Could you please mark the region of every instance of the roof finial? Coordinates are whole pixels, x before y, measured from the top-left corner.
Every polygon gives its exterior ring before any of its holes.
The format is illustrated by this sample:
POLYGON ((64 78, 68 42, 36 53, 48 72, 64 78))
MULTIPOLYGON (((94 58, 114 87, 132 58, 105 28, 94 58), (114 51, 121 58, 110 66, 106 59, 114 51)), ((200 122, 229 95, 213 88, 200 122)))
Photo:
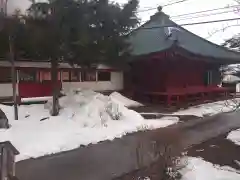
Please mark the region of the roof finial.
POLYGON ((162 6, 158 6, 157 8, 158 12, 157 12, 149 18, 152 20, 158 18, 161 16, 166 16, 168 18, 170 17, 167 15, 162 11, 163 7, 162 6))
POLYGON ((158 6, 157 8, 158 12, 161 12, 163 8, 162 6, 158 6))

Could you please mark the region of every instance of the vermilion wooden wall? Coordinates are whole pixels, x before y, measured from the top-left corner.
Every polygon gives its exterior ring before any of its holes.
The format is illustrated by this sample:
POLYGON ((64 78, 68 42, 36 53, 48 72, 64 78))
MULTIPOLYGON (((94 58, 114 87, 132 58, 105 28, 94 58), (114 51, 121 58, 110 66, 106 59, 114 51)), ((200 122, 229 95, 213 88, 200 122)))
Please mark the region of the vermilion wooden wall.
POLYGON ((192 86, 204 86, 204 76, 207 70, 207 66, 205 62, 189 60, 185 59, 172 59, 174 60, 170 60, 166 63, 168 63, 167 69, 168 67, 167 76, 167 85, 166 83, 167 88, 169 88, 174 87, 172 88, 178 87, 180 88, 192 86))
POLYGON ((149 57, 135 62, 131 64, 132 66, 130 74, 131 74, 131 80, 132 86, 135 90, 140 91, 151 91, 164 92, 170 89, 184 88, 189 87, 201 87, 205 86, 204 79, 208 70, 210 65, 204 61, 190 60, 182 57, 170 56, 164 55, 166 56, 159 56, 149 57))
POLYGON ((166 78, 167 80, 166 73, 166 68, 163 62, 157 61, 156 59, 152 59, 148 61, 143 61, 133 64, 131 71, 132 81, 134 88, 140 91, 152 91, 159 90, 164 91, 166 83, 166 78))
MULTIPOLYGON (((35 82, 29 83, 25 82, 27 83, 22 82, 18 84, 19 92, 20 97, 22 98, 37 97, 50 96, 52 93, 53 88, 53 84, 49 81, 50 82, 40 83, 35 82)), ((59 82, 58 85, 59 89, 61 89, 61 82, 59 82)))

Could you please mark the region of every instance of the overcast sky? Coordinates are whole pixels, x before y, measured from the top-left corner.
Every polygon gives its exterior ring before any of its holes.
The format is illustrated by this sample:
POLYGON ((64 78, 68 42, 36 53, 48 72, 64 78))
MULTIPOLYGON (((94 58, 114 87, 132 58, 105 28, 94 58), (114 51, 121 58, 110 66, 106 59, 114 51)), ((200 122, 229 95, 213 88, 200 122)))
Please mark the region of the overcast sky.
MULTIPOLYGON (((187 0, 184 2, 169 6, 163 8, 163 11, 167 14, 171 16, 175 16, 181 14, 189 13, 194 12, 211 9, 219 8, 224 7, 228 5, 236 5, 237 3, 233 0, 187 0)), ((235 34, 240 33, 240 26, 236 26, 228 28, 224 31, 220 31, 212 36, 210 37, 209 33, 211 33, 221 29, 226 26, 240 24, 240 21, 233 21, 229 22, 225 22, 208 24, 201 25, 187 26, 183 26, 187 29, 196 34, 205 38, 215 43, 220 44, 226 39, 231 37, 235 34)), ((227 19, 231 18, 240 17, 240 12, 235 11, 235 12, 226 13, 217 15, 198 18, 181 20, 172 18, 172 19, 179 24, 197 22, 222 19, 227 19)), ((155 7, 180 0, 140 0, 140 5, 139 10, 142 10, 146 8, 150 8, 155 7)), ((30 4, 29 0, 8 0, 9 2, 8 7, 9 5, 9 12, 12 12, 15 8, 20 8, 23 12, 30 4)), ((143 22, 149 19, 150 16, 154 14, 157 10, 148 11, 143 13, 139 13, 139 17, 141 18, 143 22)), ((123 3, 127 2, 127 0, 115 0, 115 2, 123 3)), ((225 9, 221 11, 229 11, 225 9)))

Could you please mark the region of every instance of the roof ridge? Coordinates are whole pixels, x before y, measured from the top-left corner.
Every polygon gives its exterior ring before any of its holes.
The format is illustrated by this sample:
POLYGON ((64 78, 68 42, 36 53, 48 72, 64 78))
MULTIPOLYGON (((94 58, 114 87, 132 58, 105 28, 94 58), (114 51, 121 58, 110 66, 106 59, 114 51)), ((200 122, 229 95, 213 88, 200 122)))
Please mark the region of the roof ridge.
POLYGON ((150 19, 135 29, 134 29, 130 32, 129 32, 128 36, 135 32, 136 31, 140 29, 145 25, 153 21, 154 20, 153 17, 156 16, 154 17, 164 15, 170 17, 162 11, 159 11, 154 14, 155 15, 150 16, 150 19))

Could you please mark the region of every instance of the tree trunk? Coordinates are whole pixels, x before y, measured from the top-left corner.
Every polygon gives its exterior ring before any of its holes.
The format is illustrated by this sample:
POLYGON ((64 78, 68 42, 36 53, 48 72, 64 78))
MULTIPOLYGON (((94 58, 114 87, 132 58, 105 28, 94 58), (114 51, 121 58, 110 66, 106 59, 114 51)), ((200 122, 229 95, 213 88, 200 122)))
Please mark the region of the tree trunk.
POLYGON ((52 91, 53 99, 52 110, 51 115, 53 116, 57 116, 59 113, 59 105, 58 100, 59 94, 58 77, 58 66, 57 59, 55 58, 53 59, 51 59, 51 76, 53 88, 52 91))
POLYGON ((17 91, 16 87, 17 81, 16 74, 15 63, 14 56, 13 45, 11 36, 9 36, 9 50, 10 56, 11 68, 12 84, 13 94, 14 110, 14 119, 17 120, 18 120, 18 108, 17 95, 17 91))

